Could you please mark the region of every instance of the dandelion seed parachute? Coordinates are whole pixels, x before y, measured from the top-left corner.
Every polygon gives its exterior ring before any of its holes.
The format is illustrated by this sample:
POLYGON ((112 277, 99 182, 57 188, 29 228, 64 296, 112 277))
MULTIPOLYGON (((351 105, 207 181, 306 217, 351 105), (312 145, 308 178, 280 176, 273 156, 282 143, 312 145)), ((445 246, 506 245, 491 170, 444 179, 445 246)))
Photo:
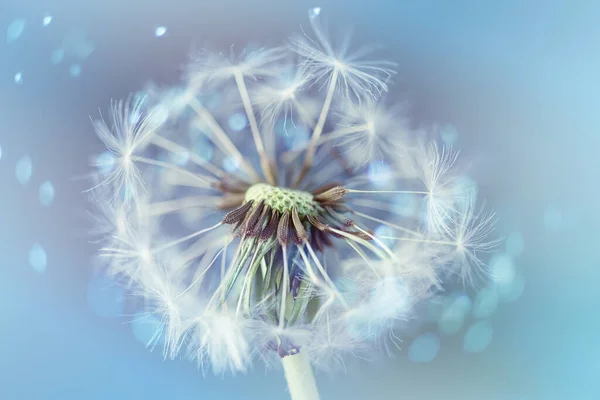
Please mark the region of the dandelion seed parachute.
POLYGON ((155 314, 161 322, 165 357, 186 356, 216 373, 246 371, 255 361, 282 360, 295 399, 318 398, 313 378, 297 385, 298 374, 311 374, 310 365, 321 368, 344 363, 345 357, 379 346, 410 313, 414 305, 431 295, 453 274, 468 282, 485 273, 485 265, 478 255, 492 249, 496 242, 489 239, 494 217, 475 212, 474 193, 457 191, 456 153, 433 144, 424 145, 395 106, 384 105, 381 96, 388 89, 391 63, 363 61, 366 51, 349 52, 347 42, 334 49, 314 16, 311 21, 316 39, 295 37, 287 48, 264 49, 226 57, 203 52, 189 69, 185 87, 175 90, 154 90, 113 105, 108 122, 95 122, 96 131, 113 156, 109 165, 100 165, 96 184, 90 193, 99 210, 97 232, 101 237, 100 258, 110 273, 123 279, 129 289, 143 300, 146 312, 155 314), (311 134, 306 146, 290 149, 286 126, 302 127, 311 134), (249 127, 233 133, 225 126, 233 106, 245 114, 249 127), (424 207, 409 215, 395 203, 398 196, 420 196, 424 207), (387 166, 390 172, 384 182, 375 183, 369 171, 374 164, 387 166))

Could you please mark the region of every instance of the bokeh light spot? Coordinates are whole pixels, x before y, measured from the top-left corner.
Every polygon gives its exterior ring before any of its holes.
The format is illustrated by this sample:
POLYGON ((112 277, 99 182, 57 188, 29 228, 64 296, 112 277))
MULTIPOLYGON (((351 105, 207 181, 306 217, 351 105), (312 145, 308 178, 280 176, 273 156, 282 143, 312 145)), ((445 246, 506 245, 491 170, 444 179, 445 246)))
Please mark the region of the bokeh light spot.
POLYGON ((523 235, 519 232, 512 232, 507 236, 505 244, 506 252, 511 256, 516 257, 520 256, 524 250, 524 240, 523 235))
POLYGON ((36 243, 30 250, 29 255, 29 262, 35 271, 42 273, 46 270, 47 266, 47 256, 45 251, 40 244, 36 243))
POLYGON ((53 185, 52 182, 48 181, 43 182, 39 190, 39 198, 42 205, 46 206, 50 206, 52 203, 54 199, 55 194, 55 190, 53 185))
POLYGON ((77 64, 76 64, 69 66, 69 73, 72 77, 76 77, 75 78, 80 76, 82 72, 82 68, 81 65, 77 64))
POLYGON ((42 22, 44 27, 48 26, 51 22, 52 22, 53 18, 50 14, 46 14, 44 17, 42 22))
POLYGON ((473 315, 477 318, 487 318, 491 316, 496 310, 498 305, 499 299, 498 292, 495 287, 488 287, 481 290, 476 296, 473 308, 473 315))
POLYGON ((228 125, 230 129, 237 132, 240 131, 246 127, 248 123, 248 121, 245 115, 241 113, 233 113, 228 119, 228 125))
POLYGON ((461 292, 457 292, 447 298, 442 312, 438 321, 438 328, 440 332, 446 335, 455 335, 462 327, 466 317, 471 311, 472 307, 472 302, 467 294, 461 292))
POLYGON ((108 175, 113 169, 115 165, 116 161, 115 157, 113 153, 109 151, 106 151, 96 156, 95 166, 99 169, 100 174, 104 175, 108 175))
POLYGON ((24 156, 17 161, 15 170, 15 174, 18 181, 23 185, 27 184, 32 176, 33 168, 32 161, 29 156, 24 156))
POLYGON ((446 145, 451 146, 455 145, 458 139, 458 132, 456 128, 454 126, 450 125, 444 125, 440 130, 440 137, 441 139, 446 145))
POLYGON ((88 304, 93 311, 100 316, 105 317, 117 317, 122 316, 124 312, 125 296, 124 289, 114 281, 108 277, 104 276, 94 276, 88 284, 87 295, 88 304))
POLYGON ((516 272, 514 278, 512 281, 506 284, 498 285, 498 291, 499 297, 502 302, 510 303, 515 301, 523 294, 525 286, 525 278, 520 272, 516 272))
POLYGON ((56 65, 62 62, 63 58, 64 58, 65 52, 63 49, 59 48, 52 51, 50 58, 51 63, 55 65, 56 65))
POLYGON ((434 333, 425 333, 416 338, 411 344, 408 351, 408 358, 412 361, 418 363, 428 363, 435 359, 440 349, 440 338, 434 333))
POLYGON ((155 29, 155 37, 161 37, 165 35, 167 31, 167 28, 164 26, 160 26, 155 29))
POLYGON ((150 347, 164 343, 164 338, 163 331, 164 327, 161 321, 153 314, 139 313, 134 318, 131 325, 133 334, 136 339, 145 346, 150 347))
POLYGON ((282 136, 284 143, 288 149, 295 150, 301 149, 307 145, 310 139, 310 135, 306 127, 299 125, 295 125, 291 123, 284 124, 282 123, 281 136, 282 136))
POLYGON ((235 172, 239 169, 240 163, 238 159, 234 157, 226 157, 223 161, 223 167, 226 171, 231 173, 235 172))
POLYGON ((493 328, 490 322, 486 320, 475 323, 470 326, 465 334, 463 341, 463 348, 465 352, 472 353, 482 352, 484 350, 488 347, 492 340, 493 334, 493 328))
POLYGON ((319 7, 315 7, 309 10, 309 18, 313 19, 319 16, 321 12, 321 8, 319 7))
POLYGON ((369 181, 376 185, 383 185, 389 182, 393 174, 392 170, 386 163, 382 162, 374 162, 368 165, 368 174, 369 181))
POLYGON ((6 37, 7 43, 11 43, 15 41, 20 37, 24 30, 26 23, 25 19, 14 19, 9 25, 7 29, 6 37))
POLYGON ((194 153, 202 159, 202 160, 209 161, 212 159, 214 151, 213 147, 208 139, 204 138, 198 138, 195 142, 194 147, 194 153))
POLYGON ((489 263, 492 279, 499 285, 506 285, 511 284, 514 278, 516 273, 514 264, 512 260, 508 255, 501 253, 496 253, 491 259, 489 263))
POLYGON ((14 76, 14 82, 17 84, 21 84, 23 81, 23 76, 22 72, 17 72, 14 76))

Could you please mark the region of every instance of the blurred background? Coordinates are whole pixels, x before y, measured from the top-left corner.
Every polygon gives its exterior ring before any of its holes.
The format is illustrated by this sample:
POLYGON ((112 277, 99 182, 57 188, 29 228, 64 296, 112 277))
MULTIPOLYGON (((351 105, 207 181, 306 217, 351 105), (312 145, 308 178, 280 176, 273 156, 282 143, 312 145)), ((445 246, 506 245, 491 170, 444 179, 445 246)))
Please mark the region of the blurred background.
POLYGON ((103 151, 89 120, 108 108, 111 99, 124 98, 150 81, 175 85, 192 50, 207 46, 213 49, 241 48, 249 42, 276 46, 308 24, 307 11, 317 6, 333 32, 351 28, 357 44, 383 43, 386 55, 400 65, 394 92, 411 103, 409 117, 417 123, 439 123, 443 139, 460 147, 483 196, 499 215, 499 233, 507 239, 491 263, 506 272, 498 286, 476 293, 451 293, 426 313, 429 320, 404 339, 393 357, 349 363, 347 370, 317 376, 323 399, 600 400, 600 295, 599 196, 600 75, 600 3, 592 1, 358 0, 351 1, 203 0, 141 1, 1 0, 0 13, 0 399, 285 399, 286 389, 282 371, 257 368, 246 376, 204 376, 192 362, 162 360, 160 352, 144 348, 155 327, 152 321, 123 316, 124 293, 94 272, 85 191, 92 157, 103 151))

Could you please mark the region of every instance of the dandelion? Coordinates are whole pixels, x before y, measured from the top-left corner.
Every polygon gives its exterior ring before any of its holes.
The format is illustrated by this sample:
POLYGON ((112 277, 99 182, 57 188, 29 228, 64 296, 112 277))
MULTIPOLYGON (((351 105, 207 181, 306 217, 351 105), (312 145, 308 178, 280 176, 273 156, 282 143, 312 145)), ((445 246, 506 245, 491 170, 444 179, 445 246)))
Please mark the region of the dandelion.
POLYGON ((100 234, 100 259, 111 274, 119 277, 133 294, 141 298, 144 313, 162 322, 149 347, 162 343, 165 358, 188 357, 203 369, 218 373, 246 371, 256 363, 281 360, 293 400, 319 398, 312 369, 344 366, 349 356, 367 357, 376 348, 400 343, 394 330, 411 315, 416 306, 456 277, 469 284, 487 273, 482 255, 492 250, 497 242, 489 239, 493 226, 493 217, 475 211, 474 191, 456 195, 456 153, 432 143, 425 146, 418 132, 410 130, 400 108, 384 106, 379 96, 388 89, 389 63, 364 61, 365 51, 349 52, 349 42, 334 50, 313 14, 311 20, 316 40, 294 38, 288 48, 264 49, 231 57, 202 53, 189 70, 185 86, 174 90, 152 90, 143 97, 112 105, 109 124, 99 120, 94 127, 112 155, 98 159, 98 180, 91 192, 99 210, 96 233, 100 234), (277 125, 301 127, 310 134, 305 145, 291 148, 288 130, 276 130, 277 125), (397 197, 408 195, 420 198, 412 216, 396 205, 397 197), (232 112, 245 114, 249 126, 229 130, 226 124, 232 112), (229 97, 223 107, 208 105, 215 88, 229 97), (372 177, 373 165, 386 167, 385 179, 372 177), (316 113, 311 104, 321 104, 316 113))

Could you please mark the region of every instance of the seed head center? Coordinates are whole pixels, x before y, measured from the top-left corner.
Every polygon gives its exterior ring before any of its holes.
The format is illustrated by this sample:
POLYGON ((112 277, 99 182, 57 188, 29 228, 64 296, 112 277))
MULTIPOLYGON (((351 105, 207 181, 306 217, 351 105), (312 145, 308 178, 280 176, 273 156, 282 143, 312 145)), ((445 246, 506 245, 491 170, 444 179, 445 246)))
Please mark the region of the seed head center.
POLYGON ((308 215, 316 216, 320 208, 319 204, 315 201, 312 193, 299 190, 295 190, 287 188, 273 186, 265 183, 258 183, 248 188, 245 194, 244 202, 252 201, 256 204, 262 201, 272 209, 274 209, 281 213, 291 212, 294 207, 301 218, 308 215))

